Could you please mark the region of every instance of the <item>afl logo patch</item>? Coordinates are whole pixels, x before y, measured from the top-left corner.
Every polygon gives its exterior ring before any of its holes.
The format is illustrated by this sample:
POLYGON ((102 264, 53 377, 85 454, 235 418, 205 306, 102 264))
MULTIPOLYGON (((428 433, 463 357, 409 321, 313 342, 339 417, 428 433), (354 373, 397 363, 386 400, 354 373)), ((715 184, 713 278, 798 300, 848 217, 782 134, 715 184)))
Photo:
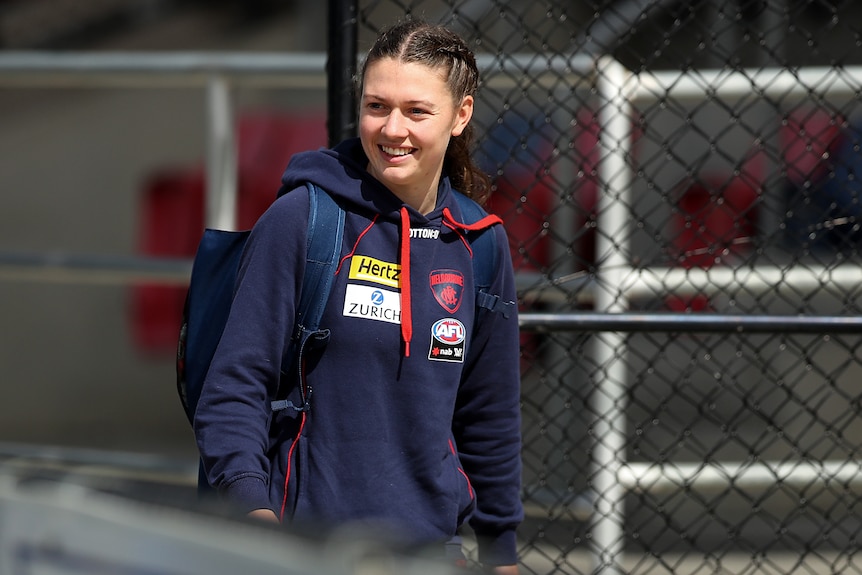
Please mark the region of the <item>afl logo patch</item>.
POLYGON ((462 273, 456 270, 446 269, 432 271, 429 277, 430 282, 430 286, 437 302, 446 310, 450 313, 456 312, 459 308, 461 304, 464 284, 464 277, 462 273))
POLYGON ((431 329, 432 335, 431 346, 429 352, 429 360, 453 362, 464 362, 464 357, 466 334, 466 330, 463 324, 455 318, 445 318, 434 323, 431 329))

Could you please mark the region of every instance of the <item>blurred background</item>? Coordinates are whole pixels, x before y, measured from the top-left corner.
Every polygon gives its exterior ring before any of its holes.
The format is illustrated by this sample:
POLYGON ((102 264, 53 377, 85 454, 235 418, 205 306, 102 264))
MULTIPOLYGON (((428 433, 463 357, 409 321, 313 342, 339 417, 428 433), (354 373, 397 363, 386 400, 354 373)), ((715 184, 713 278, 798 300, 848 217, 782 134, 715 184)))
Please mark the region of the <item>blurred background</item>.
MULTIPOLYGON (((125 256, 143 252, 155 242, 180 250, 200 232, 185 221, 164 225, 155 220, 166 215, 159 202, 168 190, 186 198, 181 214, 203 209, 202 203, 187 201, 202 189, 206 127, 204 91, 199 87, 166 87, 155 84, 153 88, 3 87, 0 91, 0 249, 17 253, 62 252, 125 256)), ((193 458, 194 445, 176 394, 172 344, 177 335, 165 333, 164 316, 178 312, 171 306, 154 318, 139 298, 177 299, 177 288, 173 296, 117 285, 38 282, 6 276, 0 280, 2 315, 0 334, 0 441, 134 451, 193 458)), ((326 3, 290 1, 92 0, 0 0, 0 49, 115 52, 168 51, 294 52, 325 51, 326 3)), ((269 200, 274 195, 291 146, 316 147, 325 143, 325 94, 319 90, 293 90, 241 87, 233 90, 243 167, 256 158, 254 190, 269 200), (292 119, 300 120, 291 133, 280 137, 271 133, 292 119)))
MULTIPOLYGON (((858 247, 862 225, 862 67, 862 4, 856 0, 519 0, 366 0, 356 16, 360 54, 379 29, 407 12, 447 23, 464 35, 480 57, 484 78, 477 113, 479 159, 495 180, 491 208, 506 220, 523 313, 546 312, 573 323, 559 331, 533 318, 522 333, 524 499, 528 515, 521 531, 526 573, 720 573, 860 571, 856 556, 862 525, 859 377, 862 372, 862 256, 858 247), (627 311, 639 318, 624 325, 614 321, 627 311)), ((0 457, 15 458, 49 450, 97 463, 101 454, 140 477, 174 464, 177 486, 191 488, 197 454, 175 390, 174 349, 184 290, 181 286, 56 278, 13 260, 84 253, 119 260, 149 254, 186 264, 204 223, 203 201, 210 101, 202 82, 112 83, 110 88, 52 82, 27 86, 4 73, 0 96, 0 251, 0 374, 0 457)), ((151 0, 0 0, 0 50, 7 52, 213 52, 323 55, 327 47, 327 3, 151 0)), ((231 90, 236 120, 241 227, 271 200, 290 153, 326 143, 326 110, 322 63, 315 79, 288 87, 238 81, 231 90)))

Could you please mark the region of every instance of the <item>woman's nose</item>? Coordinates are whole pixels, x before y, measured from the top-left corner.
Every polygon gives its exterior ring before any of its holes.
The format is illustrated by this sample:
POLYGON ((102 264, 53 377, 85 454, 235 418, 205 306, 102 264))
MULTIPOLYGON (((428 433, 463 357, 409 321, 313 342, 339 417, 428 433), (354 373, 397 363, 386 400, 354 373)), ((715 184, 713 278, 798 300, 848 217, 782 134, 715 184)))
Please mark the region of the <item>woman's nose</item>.
POLYGON ((383 127, 383 133, 388 136, 397 136, 404 135, 406 123, 402 115, 396 110, 387 115, 386 121, 383 127))

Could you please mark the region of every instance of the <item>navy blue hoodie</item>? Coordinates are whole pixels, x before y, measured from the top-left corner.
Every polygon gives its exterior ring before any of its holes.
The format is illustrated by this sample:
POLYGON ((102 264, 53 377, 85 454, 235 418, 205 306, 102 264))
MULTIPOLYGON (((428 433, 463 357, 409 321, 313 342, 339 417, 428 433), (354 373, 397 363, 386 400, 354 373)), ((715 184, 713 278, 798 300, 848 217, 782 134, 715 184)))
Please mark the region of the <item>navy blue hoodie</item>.
MULTIPOLYGON (((204 386, 193 426, 210 483, 243 510, 270 508, 284 520, 334 524, 371 521, 420 544, 445 543, 467 519, 479 539, 480 560, 488 564, 516 563, 515 531, 523 516, 520 498, 520 419, 518 315, 475 310, 472 252, 448 178, 441 178, 436 209, 426 216, 407 206, 366 171, 367 162, 358 140, 349 140, 335 148, 296 154, 288 165, 278 198, 253 228, 240 267, 231 313, 204 386), (331 194, 347 213, 340 262, 321 326, 332 331, 325 350, 308 355, 302 388, 310 396, 310 410, 271 412, 269 402, 278 387, 281 358, 290 339, 305 265, 308 200, 303 182, 312 181, 331 194)), ((495 224, 486 233, 497 233, 498 268, 490 291, 515 302, 513 273, 504 230, 495 224)))

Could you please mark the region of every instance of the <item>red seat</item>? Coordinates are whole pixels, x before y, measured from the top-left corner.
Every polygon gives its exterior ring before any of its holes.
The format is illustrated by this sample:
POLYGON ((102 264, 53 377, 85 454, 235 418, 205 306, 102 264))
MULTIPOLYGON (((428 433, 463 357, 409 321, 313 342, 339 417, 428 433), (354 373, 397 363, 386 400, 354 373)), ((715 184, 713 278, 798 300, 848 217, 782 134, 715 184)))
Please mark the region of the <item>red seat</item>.
MULTIPOLYGON (((300 116, 271 114, 244 115, 238 122, 238 183, 237 228, 249 229, 275 198, 283 171, 293 153, 324 146, 326 142, 325 114, 315 112, 300 116)), ((140 200, 138 242, 137 250, 140 255, 161 257, 192 258, 204 227, 205 177, 202 166, 160 169, 148 177, 144 184, 140 200)), ((174 353, 187 287, 146 282, 132 286, 130 308, 132 338, 137 349, 147 353, 174 353)))

